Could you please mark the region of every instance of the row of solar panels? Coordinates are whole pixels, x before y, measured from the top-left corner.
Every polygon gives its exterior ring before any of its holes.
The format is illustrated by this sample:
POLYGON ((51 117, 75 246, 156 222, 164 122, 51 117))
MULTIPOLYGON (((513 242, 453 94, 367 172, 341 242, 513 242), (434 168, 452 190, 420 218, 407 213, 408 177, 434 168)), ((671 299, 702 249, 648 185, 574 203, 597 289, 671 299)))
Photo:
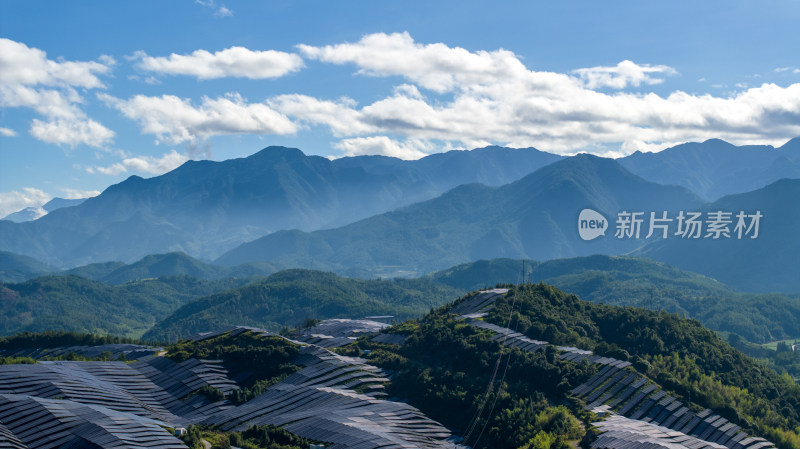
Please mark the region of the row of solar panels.
MULTIPOLYGON (((637 426, 641 423, 653 423, 678 433, 672 436, 694 438, 692 449, 723 447, 734 449, 770 449, 773 444, 761 438, 749 437, 740 427, 713 413, 709 410, 696 414, 677 399, 671 396, 633 370, 627 369, 632 363, 608 357, 598 356, 589 351, 572 347, 558 346, 559 358, 575 362, 586 360, 590 363, 603 365, 602 369, 585 383, 575 388, 572 392, 586 401, 590 410, 605 404, 627 418, 637 426)), ((497 325, 478 320, 471 320, 470 325, 497 333, 492 338, 505 346, 532 352, 545 349, 549 343, 528 338, 522 334, 497 325)), ((627 449, 633 448, 642 449, 653 442, 636 446, 636 440, 627 440, 614 435, 601 439, 600 447, 627 449)))
POLYGON ((459 316, 479 313, 488 309, 491 308, 496 300, 507 293, 509 289, 493 289, 478 292, 467 298, 453 307, 449 312, 459 316))
MULTIPOLYGON (((164 431, 163 427, 184 427, 190 424, 216 424, 227 430, 243 430, 254 424, 275 424, 301 436, 331 444, 330 448, 397 448, 410 447, 433 448, 457 448, 449 431, 407 404, 384 400, 385 373, 362 359, 339 356, 317 346, 305 346, 293 362, 304 368, 247 403, 235 407, 227 400, 211 403, 203 396, 195 394, 202 386, 211 386, 227 393, 238 387, 229 377, 219 361, 193 360, 177 363, 163 357, 150 357, 128 364, 121 362, 43 362, 33 365, 0 365, 0 447, 123 447, 137 434, 145 444, 138 446, 132 443, 126 447, 184 447, 180 441, 164 431)), ((337 336, 379 331, 387 325, 381 323, 337 321, 323 324, 322 329, 337 336)), ((262 329, 237 327, 218 332, 195 335, 193 339, 200 340, 227 333, 234 334, 249 332, 270 334, 262 329)))
POLYGON ((225 430, 242 430, 253 424, 262 425, 269 424, 283 426, 291 432, 306 438, 332 443, 331 448, 394 448, 415 447, 420 448, 459 447, 447 441, 453 435, 445 428, 428 418, 417 409, 407 404, 379 399, 384 383, 388 381, 383 371, 366 363, 363 359, 340 356, 318 347, 309 346, 293 361, 305 367, 278 384, 271 387, 262 395, 242 405, 211 416, 201 423, 216 425, 225 430))
POLYGON ((353 342, 360 336, 378 333, 389 325, 384 323, 368 320, 330 319, 321 322, 311 328, 301 331, 299 334, 292 337, 293 340, 326 348, 333 348, 343 346, 353 342))
MULTIPOLYGON (((683 447, 691 449, 701 449, 705 447, 717 449, 726 449, 726 446, 708 442, 667 428, 643 421, 635 420, 618 415, 612 415, 602 421, 593 423, 602 433, 590 446, 594 449, 614 448, 619 449, 671 449, 677 447, 683 447)), ((604 409, 594 409, 598 413, 602 413, 604 409)))
POLYGON ((157 448, 170 449, 185 448, 182 442, 165 431, 163 423, 129 413, 121 412, 105 407, 65 400, 48 399, 24 395, 0 394, 0 447, 53 449, 54 448, 157 448))
POLYGON ((10 351, 0 350, 0 356, 9 357, 30 357, 35 359, 63 357, 72 354, 83 357, 90 358, 99 358, 106 354, 110 360, 116 360, 122 358, 129 360, 134 360, 154 355, 163 350, 162 348, 133 344, 108 344, 96 346, 74 346, 55 348, 31 348, 19 349, 10 351))
POLYGON ((42 362, 31 365, 7 365, 0 367, 0 394, 22 394, 45 398, 57 397, 87 404, 94 404, 159 420, 176 425, 199 419, 224 407, 219 404, 211 404, 202 396, 192 394, 207 385, 221 390, 226 393, 238 387, 229 378, 219 361, 193 360, 177 363, 163 357, 151 357, 144 360, 128 364, 121 362, 42 362))
POLYGON ((762 438, 748 436, 739 426, 707 409, 699 413, 694 412, 680 400, 670 395, 655 384, 646 379, 635 371, 622 369, 616 366, 608 365, 585 383, 575 388, 573 393, 584 399, 588 404, 587 409, 605 405, 617 413, 633 420, 651 423, 688 435, 693 436, 705 442, 707 447, 711 448, 719 446, 735 449, 761 449, 773 447, 772 443, 762 438))

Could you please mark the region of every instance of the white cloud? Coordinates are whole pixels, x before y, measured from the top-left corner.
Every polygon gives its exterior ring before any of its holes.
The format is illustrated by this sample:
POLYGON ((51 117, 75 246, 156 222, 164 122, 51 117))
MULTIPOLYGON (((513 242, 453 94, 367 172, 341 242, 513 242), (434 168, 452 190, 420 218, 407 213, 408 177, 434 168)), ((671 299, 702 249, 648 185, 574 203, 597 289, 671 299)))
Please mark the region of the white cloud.
POLYGON ((85 62, 65 61, 58 62, 48 59, 44 51, 26 46, 25 44, 4 38, 0 38, 0 83, 8 85, 20 85, 71 86, 89 88, 95 88, 104 87, 97 75, 110 73, 109 64, 92 61, 85 62))
POLYGON ((224 5, 217 6, 214 0, 196 0, 196 3, 212 9, 214 10, 214 17, 229 17, 234 15, 233 11, 228 8, 224 5))
POLYGON ((228 8, 224 5, 221 5, 214 14, 218 17, 228 17, 233 16, 233 11, 228 8))
POLYGON ((100 124, 91 119, 79 120, 68 120, 60 119, 45 122, 34 118, 31 125, 30 133, 33 137, 45 142, 71 146, 80 143, 95 147, 101 147, 111 141, 114 137, 114 133, 100 124))
POLYGON ((250 134, 291 134, 296 132, 297 126, 284 115, 274 110, 266 103, 249 104, 237 93, 213 99, 204 96, 197 107, 189 100, 170 95, 155 97, 137 95, 127 100, 120 99, 101 93, 99 97, 112 107, 123 113, 128 118, 138 121, 144 133, 155 135, 159 141, 175 144, 205 139, 217 135, 250 134))
MULTIPOLYGON (((136 95, 125 100, 101 93, 98 97, 140 125, 142 133, 154 135, 159 143, 197 145, 213 136, 246 134, 263 135, 287 135, 309 127, 325 127, 340 141, 334 146, 345 154, 389 154, 412 159, 434 150, 433 145, 471 148, 492 144, 522 147, 533 146, 553 152, 598 151, 608 152, 655 151, 674 143, 719 137, 738 144, 761 143, 780 144, 800 133, 800 84, 785 86, 766 84, 757 87, 739 86, 739 91, 722 94, 691 94, 677 90, 665 96, 643 91, 631 92, 625 88, 658 84, 677 71, 667 66, 638 64, 631 61, 561 73, 534 70, 525 66, 518 56, 508 50, 472 51, 439 43, 416 44, 408 33, 364 35, 358 42, 323 46, 297 45, 300 52, 308 58, 332 64, 353 64, 358 75, 400 78, 387 96, 361 105, 349 98, 320 98, 299 93, 273 96, 262 102, 249 102, 237 94, 195 100, 169 95, 154 96, 136 95)), ((251 75, 255 77, 280 76, 290 65, 266 68, 263 73, 245 68, 268 53, 235 48, 212 53, 199 50, 191 54, 154 58, 139 53, 140 64, 152 64, 153 73, 183 73, 203 78, 251 75)), ((64 91, 60 101, 50 100, 51 116, 68 115, 75 104, 64 91)), ((95 169, 114 174, 135 169, 121 162, 95 169)), ((35 95, 19 95, 18 103, 38 104, 35 95)))
POLYGON ((778 73, 790 72, 793 74, 800 74, 800 68, 792 67, 780 67, 773 70, 778 73))
POLYGON ((323 124, 329 126, 333 134, 338 137, 378 132, 378 128, 367 123, 363 119, 363 114, 357 110, 355 101, 344 97, 338 101, 321 100, 307 95, 291 94, 278 96, 268 101, 270 106, 284 114, 312 124, 323 124))
POLYGON ((59 189, 63 192, 63 198, 68 199, 76 199, 89 198, 94 197, 100 195, 101 192, 97 190, 83 190, 67 188, 63 188, 59 189))
POLYGON ((407 34, 380 34, 364 36, 359 42, 317 47, 303 45, 297 46, 306 57, 336 64, 353 63, 359 74, 374 76, 401 76, 408 84, 396 89, 392 95, 362 106, 348 99, 334 101, 301 95, 282 95, 268 101, 275 109, 300 122, 328 127, 335 136, 346 139, 374 137, 379 139, 354 141, 340 144, 345 151, 355 151, 373 144, 378 152, 393 148, 379 137, 388 135, 431 142, 459 142, 468 148, 493 143, 515 146, 534 146, 555 152, 570 152, 596 144, 619 144, 621 149, 632 151, 637 146, 648 150, 661 149, 674 142, 701 140, 717 137, 741 144, 764 143, 780 144, 788 138, 800 135, 800 84, 783 87, 769 83, 724 96, 687 94, 678 90, 664 97, 653 93, 605 92, 594 90, 599 87, 623 87, 656 84, 675 72, 671 67, 641 65, 626 60, 612 67, 596 67, 567 74, 530 70, 512 53, 505 50, 473 52, 440 44, 418 44, 407 34), (409 86, 417 86, 440 94, 429 100, 409 86))
POLYGON ((40 207, 52 198, 52 196, 39 189, 29 187, 25 187, 20 190, 5 192, 0 192, 0 218, 29 207, 40 207))
POLYGON ((495 82, 499 79, 511 79, 524 75, 526 69, 513 52, 501 49, 492 52, 480 51, 474 53, 459 47, 453 48, 441 43, 424 45, 415 43, 408 32, 388 34, 380 33, 366 35, 358 43, 348 43, 318 47, 300 44, 298 48, 308 58, 336 64, 354 63, 360 68, 359 73, 371 76, 383 76, 400 75, 418 83, 423 87, 438 92, 446 92, 460 86, 495 82))
POLYGON ((0 135, 7 137, 13 137, 17 136, 17 134, 14 130, 7 128, 3 127, 0 127, 0 135))
POLYGON ((144 156, 125 157, 121 162, 106 166, 87 167, 87 172, 92 173, 97 173, 114 176, 128 172, 135 172, 159 175, 175 169, 190 159, 185 155, 179 153, 174 150, 172 150, 160 157, 144 156))
POLYGON ((45 142, 71 146, 82 144, 98 147, 106 144, 114 137, 114 133, 97 122, 86 117, 80 106, 83 100, 75 88, 92 89, 105 87, 97 75, 108 74, 115 62, 110 56, 102 55, 98 61, 79 62, 73 61, 55 61, 48 59, 45 52, 8 39, 0 39, 0 107, 20 107, 34 110, 47 120, 34 119, 31 124, 30 132, 32 136, 45 142))
POLYGON ((658 75, 673 75, 677 73, 673 68, 662 65, 654 66, 646 65, 639 65, 629 60, 625 60, 612 67, 602 67, 583 68, 571 71, 578 76, 587 88, 592 89, 607 87, 618 89, 623 89, 629 86, 639 86, 643 83, 648 84, 659 84, 663 82, 663 78, 655 77, 658 75))
POLYGON ((232 47, 227 49, 212 53, 205 50, 197 50, 188 55, 172 54, 168 57, 152 57, 143 52, 138 52, 133 56, 141 61, 137 65, 141 70, 173 75, 187 75, 194 76, 200 79, 210 79, 226 77, 242 77, 252 79, 277 78, 298 70, 303 67, 302 58, 295 54, 271 50, 261 51, 255 51, 242 47, 232 47))
POLYGON ((391 139, 385 136, 373 136, 344 139, 333 146, 342 151, 344 156, 377 155, 383 155, 408 160, 415 160, 426 156, 436 148, 431 143, 417 140, 413 140, 402 143, 391 139))

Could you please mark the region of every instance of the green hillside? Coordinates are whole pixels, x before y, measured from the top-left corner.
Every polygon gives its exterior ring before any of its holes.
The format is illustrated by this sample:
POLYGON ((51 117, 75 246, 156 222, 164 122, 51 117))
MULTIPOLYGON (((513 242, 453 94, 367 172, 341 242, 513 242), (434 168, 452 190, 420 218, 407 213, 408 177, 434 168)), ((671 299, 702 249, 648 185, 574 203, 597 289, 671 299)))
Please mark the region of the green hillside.
POLYGON ((146 339, 172 341, 199 332, 237 325, 253 326, 276 331, 284 327, 295 327, 307 319, 346 318, 359 318, 376 315, 392 315, 400 320, 421 315, 427 311, 459 296, 459 290, 428 280, 397 279, 393 280, 366 280, 342 278, 331 273, 303 270, 285 270, 258 282, 239 288, 209 296, 187 304, 157 324, 142 337, 146 339))
POLYGON ((0 335, 9 335, 26 331, 40 332, 51 330, 115 335, 131 337, 139 337, 157 321, 175 310, 181 305, 196 298, 243 285, 248 280, 238 279, 229 279, 218 281, 206 281, 184 276, 156 279, 129 283, 121 286, 113 286, 75 276, 46 276, 20 283, 0 284, 0 335))
POLYGON ((20 282, 53 270, 53 268, 30 257, 20 255, 5 251, 0 251, 0 282, 20 282))
MULTIPOLYGON (((708 277, 643 258, 603 256, 596 256, 551 260, 546 262, 526 261, 526 279, 535 282, 543 281, 592 302, 665 311, 697 319, 710 329, 737 334, 752 342, 763 343, 776 340, 800 337, 800 296, 780 294, 757 294, 737 292, 727 286, 708 277)), ((492 286, 498 283, 519 283, 522 279, 522 260, 494 259, 465 264, 429 274, 426 278, 467 291, 492 286)))
MULTIPOLYGON (((545 284, 528 284, 499 298, 485 320, 523 333, 528 338, 593 350, 599 354, 631 361, 635 369, 699 411, 707 407, 755 435, 766 437, 782 448, 800 448, 800 386, 740 353, 696 321, 682 318, 668 313, 590 303, 545 284)), ((432 312, 417 323, 406 323, 392 331, 410 334, 402 346, 385 345, 363 340, 343 350, 352 355, 370 348, 369 360, 396 372, 390 391, 462 435, 468 435, 472 427, 477 428, 469 442, 481 431, 481 445, 500 448, 540 447, 536 442, 545 439, 559 447, 585 432, 576 427, 579 419, 585 416, 584 403, 571 397, 570 390, 593 375, 598 365, 570 362, 558 358, 552 348, 535 352, 502 349, 509 359, 499 358, 500 344, 487 333, 449 315, 447 306, 432 312), (482 403, 492 412, 479 411, 482 403), (567 408, 558 410, 559 403, 567 408)))
POLYGON ((511 294, 498 301, 486 320, 505 326, 512 308, 517 311, 508 326, 534 339, 542 339, 561 345, 573 345, 613 357, 632 361, 636 369, 679 395, 691 397, 694 402, 714 410, 751 432, 760 433, 778 443, 793 442, 783 447, 800 446, 800 435, 796 430, 800 425, 800 386, 787 377, 762 367, 759 363, 736 350, 698 322, 664 312, 654 312, 627 307, 616 307, 586 302, 546 285, 529 285, 520 290, 516 298, 511 294))

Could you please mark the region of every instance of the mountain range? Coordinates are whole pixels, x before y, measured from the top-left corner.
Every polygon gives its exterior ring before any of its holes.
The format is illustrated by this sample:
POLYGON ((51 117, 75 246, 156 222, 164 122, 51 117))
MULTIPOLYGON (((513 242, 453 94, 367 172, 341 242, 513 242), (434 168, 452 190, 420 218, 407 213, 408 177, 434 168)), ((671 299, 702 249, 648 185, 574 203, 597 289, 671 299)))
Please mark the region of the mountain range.
POLYGON ((726 195, 757 190, 782 178, 800 178, 800 136, 777 148, 767 145, 758 145, 736 146, 718 139, 713 139, 700 143, 686 143, 655 153, 636 152, 618 160, 624 167, 633 173, 654 182, 670 185, 681 185, 691 190, 706 201, 715 201, 726 195))
MULTIPOLYGON (((543 261, 508 259, 483 260, 455 266, 415 279, 373 280, 351 279, 324 272, 294 269, 272 273, 271 268, 248 265, 232 268, 205 263, 181 253, 148 256, 130 265, 118 263, 94 264, 57 273, 35 276, 22 282, 0 283, 0 335, 24 331, 65 330, 140 337, 145 331, 148 338, 171 340, 198 332, 205 328, 247 325, 276 330, 284 326, 295 326, 305 318, 363 317, 369 315, 393 315, 398 319, 420 315, 429 309, 466 292, 506 284, 542 281, 593 302, 665 311, 694 318, 715 331, 735 334, 751 342, 763 343, 800 335, 800 299, 799 295, 743 293, 711 278, 647 259, 600 255, 543 261)), ((15 259, 0 257, 0 266, 9 266, 15 259)))
MULTIPOLYGON (((800 291, 800 276, 796 276, 798 238, 792 228, 798 208, 787 207, 797 199, 797 182, 782 177, 800 178, 800 139, 793 139, 781 147, 733 145, 714 139, 701 143, 687 143, 656 153, 637 153, 614 161, 583 154, 566 158, 532 149, 486 148, 437 154, 413 162, 374 155, 329 160, 284 147, 269 147, 249 157, 218 162, 192 160, 166 174, 148 179, 134 176, 73 207, 61 207, 36 220, 22 223, 0 220, 0 251, 33 258, 57 271, 81 266, 87 276, 116 283, 148 276, 127 266, 116 280, 105 276, 149 255, 175 251, 231 268, 256 262, 241 273, 264 274, 291 267, 329 270, 358 277, 415 276, 460 263, 499 257, 546 259, 597 254, 637 254, 714 277, 735 287, 755 291, 800 291), (640 238, 615 238, 613 225, 621 211, 668 213, 674 223, 679 211, 711 212, 722 209, 733 213, 760 210, 764 214, 762 235, 756 240, 683 240, 670 230, 670 238, 647 237, 646 223, 640 238), (603 215, 606 234, 591 241, 582 241, 576 229, 578 213, 586 207, 603 215)), ((23 280, 26 275, 2 269, 6 280, 23 280)))
POLYGON ((464 183, 481 182, 497 185, 513 181, 561 157, 531 149, 513 149, 489 147, 468 152, 453 152, 431 156, 418 161, 410 161, 372 156, 332 161, 318 156, 307 156, 297 149, 270 147, 248 157, 220 162, 190 161, 169 173, 149 179, 133 176, 75 207, 58 209, 35 221, 22 223, 0 221, 0 249, 33 257, 46 263, 64 268, 90 263, 112 261, 132 262, 148 254, 179 251, 207 259, 216 257, 239 244, 282 229, 312 230, 340 225, 433 197, 464 183))
POLYGON ((611 236, 583 242, 576 231, 579 211, 590 207, 608 217, 615 217, 620 210, 667 211, 696 209, 703 202, 685 188, 652 183, 630 173, 614 160, 588 155, 578 155, 546 166, 518 181, 499 187, 471 184, 458 187, 437 198, 376 216, 339 228, 308 233, 297 230, 277 232, 240 246, 217 259, 215 263, 231 266, 254 260, 342 272, 354 276, 421 274, 472 260, 506 257, 543 260, 601 253, 618 254, 635 250, 646 242, 640 239, 616 239, 611 236))
POLYGON ((66 207, 77 206, 86 200, 86 198, 72 199, 56 198, 52 199, 40 207, 28 207, 19 211, 9 214, 1 219, 18 223, 36 220, 42 217, 48 213, 61 208, 66 207))
POLYGON ((693 239, 672 238, 649 245, 636 252, 638 256, 652 258, 680 268, 705 274, 741 290, 750 291, 800 291, 800 234, 797 229, 800 222, 800 179, 784 179, 752 192, 726 196, 703 208, 703 212, 728 211, 733 213, 732 219, 735 224, 738 211, 746 211, 751 214, 761 213, 759 235, 753 239, 755 228, 747 237, 715 240, 711 238, 693 239))

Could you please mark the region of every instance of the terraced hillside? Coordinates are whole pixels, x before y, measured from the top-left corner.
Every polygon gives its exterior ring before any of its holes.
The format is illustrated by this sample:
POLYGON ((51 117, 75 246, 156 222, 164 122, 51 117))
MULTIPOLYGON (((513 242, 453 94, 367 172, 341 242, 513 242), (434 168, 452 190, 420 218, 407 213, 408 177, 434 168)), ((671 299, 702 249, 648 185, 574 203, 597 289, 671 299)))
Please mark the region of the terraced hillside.
MULTIPOLYGON (((230 330, 202 334, 169 349, 167 356, 150 355, 132 363, 116 361, 41 361, 35 364, 0 365, 0 447, 40 448, 71 447, 140 447, 177 448, 186 446, 165 429, 198 425, 228 432, 245 431, 253 426, 274 425, 311 440, 325 442, 329 448, 367 447, 419 447, 424 448, 459 447, 447 441, 453 434, 409 404, 385 400, 382 386, 388 381, 384 372, 360 359, 337 355, 319 346, 290 341, 258 329, 238 327, 230 330), (287 362, 297 371, 270 385, 254 398, 237 405, 237 393, 259 384, 261 370, 247 372, 235 356, 215 360, 184 358, 187 351, 203 351, 213 346, 231 354, 245 354, 246 361, 261 350, 281 352, 283 356, 265 357, 266 365, 278 360, 287 362), (246 349, 235 353, 233 346, 246 349)), ((325 337, 347 343, 353 341, 346 336, 373 330, 378 323, 361 321, 339 326, 323 326, 337 331, 334 336, 300 335, 301 339, 325 337)), ((95 347, 71 347, 73 358, 122 350, 141 351, 141 347, 113 345, 95 347)), ((50 355, 64 355, 64 348, 44 352, 50 355)), ((14 355, 35 354, 29 351, 16 351, 14 355)))
POLYGON ((422 318, 391 326, 376 321, 339 319, 322 321, 284 338, 261 329, 240 326, 197 334, 163 349, 132 344, 74 345, 67 348, 15 348, 0 354, 1 360, 39 363, 0 365, 0 447, 182 447, 199 442, 197 435, 231 441, 272 428, 330 448, 565 448, 579 444, 587 448, 647 449, 651 448, 740 449, 798 448, 795 431, 800 387, 766 371, 753 375, 754 363, 732 350, 697 323, 668 314, 590 304, 545 285, 528 285, 475 292, 422 318), (97 357, 139 360, 132 362, 63 360, 97 357), (176 438, 167 430, 188 426, 191 437, 176 438), (728 362, 736 364, 725 372, 714 364, 728 362), (660 354, 650 354, 649 345, 658 345, 660 354))
POLYGON ((590 447, 673 447, 751 449, 798 447, 797 428, 800 394, 798 385, 743 356, 696 322, 663 313, 590 304, 544 285, 529 285, 518 291, 497 289, 470 295, 452 305, 438 310, 419 322, 385 330, 384 337, 359 341, 358 346, 372 350, 370 360, 398 372, 390 392, 408 398, 410 403, 465 437, 463 444, 474 447, 535 447, 543 441, 560 442, 581 439, 564 431, 566 418, 557 427, 539 420, 559 404, 566 405, 571 414, 591 429, 583 438, 590 447))

